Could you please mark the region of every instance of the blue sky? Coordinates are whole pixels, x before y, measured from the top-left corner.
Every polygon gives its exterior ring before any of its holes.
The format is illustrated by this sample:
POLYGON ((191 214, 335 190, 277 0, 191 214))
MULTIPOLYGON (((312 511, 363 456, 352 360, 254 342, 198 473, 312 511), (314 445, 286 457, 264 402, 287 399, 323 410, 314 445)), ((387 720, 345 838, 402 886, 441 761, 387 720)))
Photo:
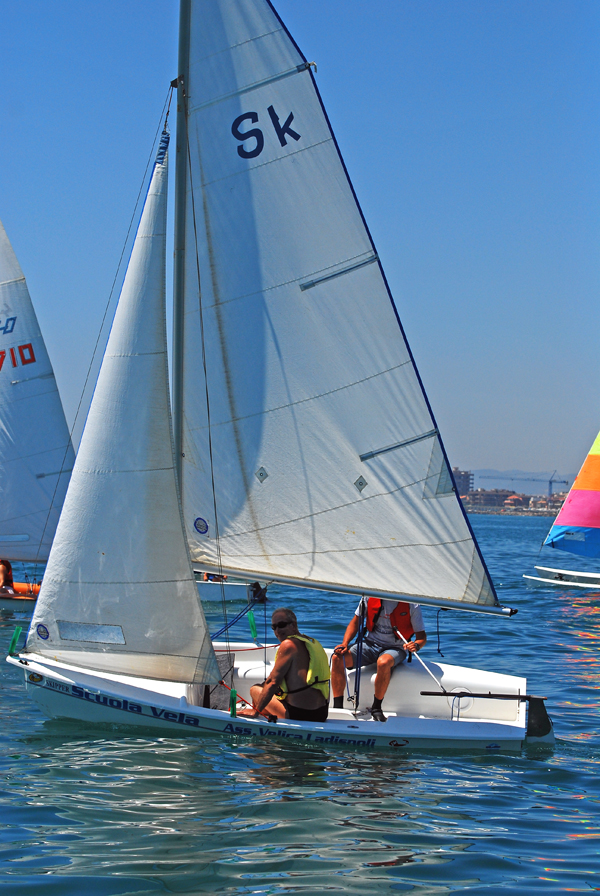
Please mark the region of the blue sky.
MULTIPOLYGON (((470 468, 577 471, 600 425, 600 263, 599 76, 600 4, 586 0, 455 0, 276 0, 276 7, 307 57, 318 64, 317 81, 380 256, 453 465, 470 468)), ((26 275, 54 366, 69 421, 73 418, 170 81, 176 75, 178 3, 174 0, 34 1, 24 4, 0 0, 0 104, 3 134, 0 173, 0 214, 26 275)))

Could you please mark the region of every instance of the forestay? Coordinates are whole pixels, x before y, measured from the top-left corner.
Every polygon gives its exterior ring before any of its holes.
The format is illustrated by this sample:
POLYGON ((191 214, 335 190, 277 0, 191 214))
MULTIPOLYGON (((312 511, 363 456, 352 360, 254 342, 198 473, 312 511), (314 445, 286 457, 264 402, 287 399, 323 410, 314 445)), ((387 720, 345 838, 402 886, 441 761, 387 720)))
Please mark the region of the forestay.
POLYGON ((165 274, 167 171, 165 134, 158 157, 77 459, 25 649, 96 670, 178 681, 217 681, 219 676, 187 550, 174 471, 168 386, 165 315, 165 274))
POLYGON ((376 255, 316 89, 313 72, 268 2, 261 0, 191 0, 189 72, 182 75, 188 107, 188 158, 185 238, 182 483, 184 515, 193 559, 246 574, 405 594, 416 598, 492 606, 497 601, 454 489, 440 439, 376 255))
POLYGON ((73 464, 74 454, 52 367, 41 333, 24 276, 1 221, 0 224, 0 557, 20 561, 46 561, 55 532, 73 464))

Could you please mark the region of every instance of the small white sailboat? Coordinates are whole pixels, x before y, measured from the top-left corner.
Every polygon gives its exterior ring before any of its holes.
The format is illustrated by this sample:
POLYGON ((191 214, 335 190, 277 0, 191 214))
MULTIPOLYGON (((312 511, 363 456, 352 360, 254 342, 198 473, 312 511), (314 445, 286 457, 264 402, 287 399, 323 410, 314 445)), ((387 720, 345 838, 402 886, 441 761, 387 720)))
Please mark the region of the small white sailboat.
MULTIPOLYGON (((74 462, 74 453, 54 375, 23 273, 3 226, 0 221, 0 558, 7 561, 46 564, 74 462)), ((0 592, 0 608, 14 610, 30 609, 33 605, 39 588, 38 584, 14 582, 14 594, 0 592)))
MULTIPOLYGON (((543 545, 583 557, 596 558, 600 557, 600 432, 596 438, 545 540, 543 545)), ((581 571, 569 570, 540 565, 535 567, 536 576, 524 575, 529 584, 541 586, 554 586, 565 589, 596 590, 600 589, 600 572, 581 571)))
POLYGON ((22 669, 29 694, 48 715, 172 731, 286 739, 344 747, 520 749, 526 739, 553 739, 542 698, 530 698, 525 678, 429 662, 407 664, 394 676, 385 701, 387 723, 375 722, 366 710, 373 697, 373 668, 363 669, 360 693, 351 709, 331 709, 326 723, 236 718, 217 699, 230 697, 221 667, 229 668, 228 684, 243 698, 265 677, 276 653, 273 645, 210 640, 191 564, 210 574, 300 586, 348 594, 348 617, 361 594, 494 614, 513 614, 499 603, 455 489, 443 446, 377 257, 317 91, 314 74, 269 2, 262 0, 182 0, 181 9, 176 188, 173 446, 171 439, 164 298, 167 138, 164 134, 98 382, 26 646, 8 660, 22 669))

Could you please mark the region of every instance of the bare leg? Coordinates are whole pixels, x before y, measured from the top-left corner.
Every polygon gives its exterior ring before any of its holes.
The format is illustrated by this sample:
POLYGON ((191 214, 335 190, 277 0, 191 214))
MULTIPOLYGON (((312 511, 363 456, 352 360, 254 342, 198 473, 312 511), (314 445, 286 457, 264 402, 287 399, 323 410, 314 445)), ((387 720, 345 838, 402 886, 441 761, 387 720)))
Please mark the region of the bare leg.
POLYGON ((345 668, 351 669, 353 666, 353 659, 352 654, 348 652, 342 657, 334 653, 331 662, 331 683, 332 695, 334 698, 343 696, 346 683, 346 679, 345 668))
MULTIPOLYGON (((262 712, 265 713, 277 716, 279 718, 286 718, 287 714, 285 708, 280 700, 276 698, 272 698, 262 712)), ((263 687, 255 684, 250 690, 251 698, 255 706, 262 693, 263 687)))
POLYGON ((389 685, 394 665, 394 658, 389 654, 384 653, 377 659, 377 671, 374 686, 374 697, 382 701, 389 685))

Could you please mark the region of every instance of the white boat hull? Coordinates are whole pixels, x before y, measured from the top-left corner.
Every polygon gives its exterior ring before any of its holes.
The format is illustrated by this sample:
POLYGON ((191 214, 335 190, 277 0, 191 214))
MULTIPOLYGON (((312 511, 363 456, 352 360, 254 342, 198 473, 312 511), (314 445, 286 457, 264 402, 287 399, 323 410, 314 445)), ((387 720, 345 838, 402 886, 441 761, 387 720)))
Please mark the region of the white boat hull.
POLYGON ((7 613, 20 612, 27 612, 32 613, 35 607, 37 596, 20 595, 0 594, 0 611, 7 613))
POLYGON ((536 566, 535 568, 539 575, 533 576, 525 575, 522 577, 532 584, 536 585, 553 586, 571 589, 571 588, 587 590, 591 590, 600 589, 600 573, 588 573, 569 570, 558 569, 536 566))
POLYGON ((196 579, 199 593, 202 602, 229 600, 237 600, 245 602, 249 600, 251 596, 251 584, 243 582, 225 582, 223 583, 196 579))
MULTIPOLYGON (((287 720, 269 722, 264 719, 234 718, 228 712, 204 708, 188 702, 189 685, 99 673, 28 654, 22 657, 10 657, 9 661, 22 669, 29 695, 48 716, 104 724, 143 727, 177 734, 233 735, 254 738, 274 738, 343 747, 357 746, 369 749, 433 749, 520 750, 526 741, 526 704, 518 699, 502 700, 445 696, 424 697, 420 691, 436 689, 436 685, 425 670, 415 662, 396 671, 384 702, 387 723, 375 722, 366 709, 373 697, 373 668, 364 669, 361 679, 361 709, 356 714, 350 709, 330 709, 328 721, 322 723, 287 720)), ((429 662, 428 666, 447 691, 456 690, 481 693, 526 694, 526 679, 429 662)), ((249 698, 249 687, 265 678, 264 651, 251 644, 230 644, 231 650, 236 652, 234 686, 240 695, 249 698)), ((267 647, 267 663, 274 657, 274 647, 267 647)), ((551 732, 541 740, 554 741, 551 732)))

